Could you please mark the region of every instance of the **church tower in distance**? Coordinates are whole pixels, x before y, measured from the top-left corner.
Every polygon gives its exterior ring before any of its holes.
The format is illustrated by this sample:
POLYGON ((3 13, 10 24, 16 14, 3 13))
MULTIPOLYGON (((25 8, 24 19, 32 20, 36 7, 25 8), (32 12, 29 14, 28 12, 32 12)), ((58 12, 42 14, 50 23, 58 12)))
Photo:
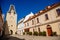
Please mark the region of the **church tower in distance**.
POLYGON ((17 30, 17 16, 14 5, 10 5, 10 7, 7 13, 6 18, 7 23, 9 31, 9 34, 15 34, 17 30))

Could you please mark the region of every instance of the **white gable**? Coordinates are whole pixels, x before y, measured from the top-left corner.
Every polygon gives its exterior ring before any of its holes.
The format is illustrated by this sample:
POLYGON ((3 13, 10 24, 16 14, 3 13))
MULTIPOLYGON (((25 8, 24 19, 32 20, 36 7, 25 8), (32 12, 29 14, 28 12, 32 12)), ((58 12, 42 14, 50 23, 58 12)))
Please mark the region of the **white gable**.
POLYGON ((33 16, 34 14, 32 12, 26 16, 24 20, 24 22, 29 19, 29 17, 33 16))

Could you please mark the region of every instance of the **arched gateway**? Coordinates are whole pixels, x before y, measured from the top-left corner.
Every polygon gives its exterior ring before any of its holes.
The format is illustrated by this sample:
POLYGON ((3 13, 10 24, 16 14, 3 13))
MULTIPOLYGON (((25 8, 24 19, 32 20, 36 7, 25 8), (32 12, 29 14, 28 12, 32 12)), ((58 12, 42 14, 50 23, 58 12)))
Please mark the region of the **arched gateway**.
POLYGON ((11 36, 13 33, 13 31, 11 29, 10 32, 11 36))

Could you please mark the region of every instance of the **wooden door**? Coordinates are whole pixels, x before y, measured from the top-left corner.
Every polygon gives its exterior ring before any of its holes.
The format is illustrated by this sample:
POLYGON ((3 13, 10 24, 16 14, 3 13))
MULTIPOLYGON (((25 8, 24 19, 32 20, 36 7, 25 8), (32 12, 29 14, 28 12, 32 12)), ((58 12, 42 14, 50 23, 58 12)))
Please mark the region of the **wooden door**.
POLYGON ((52 36, 52 28, 49 26, 47 26, 47 30, 48 36, 52 36))

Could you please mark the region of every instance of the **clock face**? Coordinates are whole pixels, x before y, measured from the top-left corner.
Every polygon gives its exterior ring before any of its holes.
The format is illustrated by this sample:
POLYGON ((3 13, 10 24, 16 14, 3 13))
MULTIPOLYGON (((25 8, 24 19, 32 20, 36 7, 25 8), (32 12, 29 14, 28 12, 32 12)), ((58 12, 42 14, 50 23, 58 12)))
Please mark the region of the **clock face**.
POLYGON ((10 18, 14 19, 14 17, 12 15, 10 18))

